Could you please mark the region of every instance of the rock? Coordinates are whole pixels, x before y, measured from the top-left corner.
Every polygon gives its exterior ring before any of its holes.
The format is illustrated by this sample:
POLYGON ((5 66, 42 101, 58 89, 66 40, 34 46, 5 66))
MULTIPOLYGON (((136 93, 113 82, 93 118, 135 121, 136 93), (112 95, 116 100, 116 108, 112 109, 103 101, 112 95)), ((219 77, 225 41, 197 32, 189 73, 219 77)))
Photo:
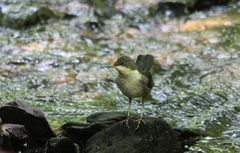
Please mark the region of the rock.
POLYGON ((3 124, 2 126, 4 141, 4 149, 8 149, 9 150, 13 149, 17 151, 19 151, 24 150, 27 146, 29 142, 30 138, 28 133, 26 129, 23 125, 15 124, 3 124))
POLYGON ((117 13, 117 11, 116 7, 115 7, 118 0, 80 0, 81 3, 84 3, 89 5, 89 13, 91 13, 92 9, 94 9, 93 12, 96 16, 101 17, 106 17, 108 18, 117 13))
POLYGON ((61 3, 61 5, 52 5, 51 8, 55 9, 53 10, 58 10, 60 12, 65 12, 65 14, 71 18, 76 17, 87 16, 89 13, 89 7, 85 4, 81 3, 78 1, 67 1, 69 2, 61 3))
POLYGON ((137 125, 137 121, 130 120, 129 123, 130 128, 127 127, 125 123, 119 123, 121 122, 116 123, 109 127, 97 133, 90 138, 87 142, 85 151, 88 153, 109 153, 113 152, 118 153, 179 153, 183 152, 178 141, 173 129, 164 121, 158 118, 146 117, 148 118, 144 118, 145 124, 140 124, 140 126, 136 131, 135 129, 137 125))
POLYGON ((16 4, 6 5, 2 6, 2 13, 0 10, 0 25, 6 27, 17 29, 21 29, 32 26, 36 24, 42 23, 46 23, 49 19, 68 18, 69 16, 65 14, 59 12, 53 11, 50 9, 46 7, 45 7, 27 6, 29 5, 22 3, 18 3, 20 4, 16 4))
POLYGON ((69 122, 61 126, 61 131, 60 135, 70 138, 76 143, 81 147, 79 148, 85 148, 86 143, 88 139, 94 135, 96 133, 106 128, 111 126, 115 123, 122 120, 126 117, 126 113, 120 112, 112 112, 110 113, 102 112, 100 113, 96 113, 91 115, 87 117, 87 122, 89 123, 81 123, 69 122))
POLYGON ((181 147, 184 151, 189 151, 189 147, 195 144, 200 138, 201 136, 202 138, 203 134, 202 135, 200 131, 199 133, 194 131, 193 131, 189 129, 185 129, 175 128, 174 131, 178 141, 179 143, 180 141, 181 147))
POLYGON ((127 112, 101 112, 93 114, 90 115, 86 118, 87 122, 92 123, 106 122, 106 121, 110 122, 110 121, 114 123, 121 121, 126 118, 127 112))
POLYGON ((46 149, 45 153, 79 153, 79 149, 78 145, 73 142, 70 138, 65 137, 62 137, 58 138, 52 138, 48 141, 46 145, 46 149))
POLYGON ((42 111, 36 108, 27 105, 19 101, 15 101, 9 103, 4 106, 0 107, 0 118, 2 118, 2 122, 5 124, 19 124, 24 126, 29 134, 32 138, 32 140, 37 140, 38 143, 43 142, 41 143, 45 143, 49 138, 56 136, 55 135, 51 129, 42 111))
POLYGON ((107 127, 103 124, 99 123, 88 124, 78 123, 70 122, 65 124, 61 127, 62 131, 61 135, 71 138, 74 142, 78 143, 81 147, 84 147, 87 140, 96 133, 103 129, 107 127))
POLYGON ((159 2, 157 6, 151 6, 149 10, 151 15, 160 14, 164 15, 165 16, 172 17, 176 17, 184 15, 188 13, 189 12, 188 9, 187 5, 182 3, 172 2, 159 2))
POLYGON ((205 10, 217 5, 224 5, 232 1, 227 0, 205 0, 173 0, 175 1, 169 0, 162 0, 156 5, 151 6, 149 9, 150 15, 154 16, 155 15, 160 14, 169 17, 177 17, 181 16, 198 11, 205 10))
POLYGON ((213 1, 209 0, 211 1, 207 0, 196 0, 196 2, 192 6, 191 9, 190 7, 191 11, 205 10, 211 8, 212 6, 221 5, 225 5, 229 3, 230 2, 232 1, 226 0, 211 0, 213 1))
POLYGON ((0 25, 2 25, 2 20, 4 16, 2 12, 1 11, 0 9, 0 25))
POLYGON ((191 145, 196 141, 191 141, 192 138, 196 138, 198 134, 188 130, 172 129, 166 122, 159 118, 148 117, 144 117, 144 123, 141 123, 138 129, 136 131, 137 123, 135 120, 140 117, 134 113, 133 116, 129 121, 129 129, 122 120, 126 119, 127 113, 125 112, 104 112, 93 114, 87 117, 87 123, 76 123, 70 122, 61 126, 61 134, 60 132, 57 138, 50 128, 44 116, 43 112, 19 101, 15 101, 7 104, 4 106, 0 107, 0 117, 2 118, 3 145, 5 150, 15 150, 16 152, 29 153, 76 153, 80 152, 89 153, 113 153, 111 152, 121 153, 182 153, 184 149, 187 150, 186 145, 191 145))
POLYGON ((16 152, 9 150, 1 150, 0 148, 0 153, 16 153, 16 152))
POLYGON ((0 117, 0 149, 3 145, 3 140, 4 134, 2 128, 2 119, 0 117))

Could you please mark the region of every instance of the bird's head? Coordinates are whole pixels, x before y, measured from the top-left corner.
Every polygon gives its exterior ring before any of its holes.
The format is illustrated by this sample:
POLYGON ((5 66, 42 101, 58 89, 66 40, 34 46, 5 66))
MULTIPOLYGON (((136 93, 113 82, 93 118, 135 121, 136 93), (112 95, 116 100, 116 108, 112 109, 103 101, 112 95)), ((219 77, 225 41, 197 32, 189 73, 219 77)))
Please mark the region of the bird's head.
POLYGON ((130 57, 126 56, 121 56, 123 57, 118 58, 116 62, 115 61, 114 66, 121 76, 122 75, 126 75, 135 70, 137 70, 137 65, 135 63, 130 57))

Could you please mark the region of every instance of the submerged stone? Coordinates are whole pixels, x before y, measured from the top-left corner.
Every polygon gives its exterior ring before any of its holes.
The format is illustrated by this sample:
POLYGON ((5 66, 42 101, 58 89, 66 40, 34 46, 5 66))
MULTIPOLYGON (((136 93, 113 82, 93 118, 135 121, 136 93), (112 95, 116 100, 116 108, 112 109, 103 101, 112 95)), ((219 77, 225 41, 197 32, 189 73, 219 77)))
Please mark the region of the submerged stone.
POLYGON ((94 11, 94 13, 97 17, 98 16, 110 17, 117 12, 116 7, 115 9, 116 3, 119 1, 117 0, 82 0, 79 2, 84 3, 85 3, 89 5, 89 14, 92 10, 93 7, 94 11))
POLYGON ((17 5, 12 5, 4 6, 2 9, 2 13, 0 13, 0 22, 1 26, 8 27, 16 29, 20 29, 32 26, 39 23, 46 23, 48 19, 52 19, 60 17, 54 12, 48 8, 46 7, 38 7, 22 5, 15 4, 17 5))

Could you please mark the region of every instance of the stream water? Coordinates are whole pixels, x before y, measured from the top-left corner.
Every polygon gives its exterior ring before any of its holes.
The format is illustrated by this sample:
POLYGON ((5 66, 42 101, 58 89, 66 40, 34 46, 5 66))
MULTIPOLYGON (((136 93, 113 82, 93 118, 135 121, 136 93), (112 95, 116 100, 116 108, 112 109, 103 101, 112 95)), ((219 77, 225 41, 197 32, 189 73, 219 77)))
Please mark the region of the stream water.
MULTIPOLYGON (((100 23, 100 19, 88 13, 88 6, 75 1, 67 3, 53 4, 33 3, 34 6, 46 5, 51 9, 69 13, 78 16, 71 19, 50 20, 46 23, 39 24, 31 27, 19 30, 5 27, 0 27, 0 101, 1 105, 14 100, 22 100, 43 110, 52 127, 55 128, 68 121, 84 122, 87 115, 102 111, 126 111, 128 106, 127 98, 123 96, 117 87, 112 81, 117 74, 116 70, 105 68, 113 64, 117 57, 124 54, 135 58, 139 54, 151 54, 155 56, 155 63, 152 71, 155 85, 152 91, 152 100, 148 100, 145 104, 145 114, 163 118, 174 127, 188 128, 200 131, 206 135, 194 146, 190 148, 190 153, 238 153, 240 149, 240 52, 240 15, 238 3, 213 7, 207 10, 198 11, 179 17, 169 17, 158 15, 150 16, 147 9, 157 1, 134 0, 119 5, 125 15, 118 13, 104 20, 104 24, 100 23)), ((3 11, 12 7, 14 8, 20 5, 30 5, 17 1, 12 1, 7 5, 1 5, 3 11)), ((132 104, 133 112, 140 112, 140 104, 136 98, 132 104)))

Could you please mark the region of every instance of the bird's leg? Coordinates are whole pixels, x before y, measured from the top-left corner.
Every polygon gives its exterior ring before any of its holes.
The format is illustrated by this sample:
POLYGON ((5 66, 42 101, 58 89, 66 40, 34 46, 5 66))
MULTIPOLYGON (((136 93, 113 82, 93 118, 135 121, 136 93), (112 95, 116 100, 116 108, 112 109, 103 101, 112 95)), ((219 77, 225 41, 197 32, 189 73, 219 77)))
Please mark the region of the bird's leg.
POLYGON ((131 116, 131 106, 132 98, 130 97, 127 99, 129 100, 128 105, 128 111, 127 118, 120 123, 126 122, 126 126, 129 128, 130 128, 128 122, 131 116))
POLYGON ((139 126, 141 123, 142 121, 145 125, 145 123, 143 119, 144 105, 144 98, 142 98, 141 106, 140 117, 137 121, 138 122, 137 126, 135 130, 136 130, 140 127, 139 126))
POLYGON ((127 118, 126 123, 126 124, 129 128, 128 122, 131 116, 131 104, 132 100, 131 97, 129 97, 128 110, 127 118))

